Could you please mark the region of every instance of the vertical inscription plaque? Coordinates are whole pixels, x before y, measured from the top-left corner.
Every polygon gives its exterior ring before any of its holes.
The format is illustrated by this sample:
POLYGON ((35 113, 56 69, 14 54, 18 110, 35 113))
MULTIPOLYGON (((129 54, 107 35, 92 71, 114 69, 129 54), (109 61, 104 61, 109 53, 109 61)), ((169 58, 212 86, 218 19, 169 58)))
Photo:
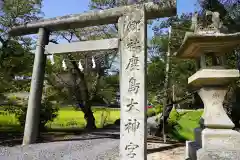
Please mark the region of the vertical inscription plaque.
POLYGON ((144 6, 137 6, 133 12, 119 18, 118 25, 120 41, 120 45, 119 49, 120 55, 120 63, 121 67, 120 76, 120 89, 121 109, 120 148, 120 160, 146 160, 146 149, 147 145, 146 140, 146 70, 147 66, 146 59, 147 58, 146 43, 147 36, 145 11, 144 6))

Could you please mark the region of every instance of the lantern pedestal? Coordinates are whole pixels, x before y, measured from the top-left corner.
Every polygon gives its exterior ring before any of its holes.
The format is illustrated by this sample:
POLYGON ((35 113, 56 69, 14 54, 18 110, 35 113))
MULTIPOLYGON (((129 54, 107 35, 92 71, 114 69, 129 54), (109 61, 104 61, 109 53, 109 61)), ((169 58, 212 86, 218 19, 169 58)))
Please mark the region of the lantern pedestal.
POLYGON ((240 133, 231 129, 235 126, 230 119, 223 108, 223 103, 225 96, 227 92, 227 85, 232 81, 239 77, 239 71, 232 69, 212 69, 202 69, 197 72, 188 79, 188 82, 192 87, 199 88, 198 92, 204 104, 204 109, 201 121, 201 127, 194 130, 195 141, 193 142, 190 141, 186 142, 187 149, 186 153, 186 157, 193 159, 211 159, 213 152, 219 149, 223 150, 226 152, 234 152, 234 154, 238 153, 240 149, 240 133))

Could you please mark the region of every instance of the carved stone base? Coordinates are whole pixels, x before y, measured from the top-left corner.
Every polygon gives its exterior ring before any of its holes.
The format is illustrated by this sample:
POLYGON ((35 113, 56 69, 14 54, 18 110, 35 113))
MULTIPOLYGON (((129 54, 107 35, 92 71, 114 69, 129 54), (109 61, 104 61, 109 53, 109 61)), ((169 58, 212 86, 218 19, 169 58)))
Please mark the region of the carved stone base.
POLYGON ((204 148, 197 150, 197 160, 240 160, 240 150, 234 150, 218 149, 202 149, 204 148))
POLYGON ((228 129, 211 129, 207 128, 202 131, 202 148, 209 149, 233 149, 240 150, 240 133, 236 131, 228 129))
POLYGON ((195 132, 195 142, 189 141, 186 142, 186 148, 185 159, 188 160, 219 160, 223 159, 236 160, 240 159, 240 133, 236 131, 228 129, 211 129, 207 128, 201 131, 201 129, 196 127, 195 132), (202 148, 200 142, 202 141, 202 148), (201 136, 201 139, 199 139, 199 136, 201 136))
POLYGON ((214 128, 231 129, 235 126, 234 125, 233 123, 226 113, 223 108, 223 104, 224 98, 226 94, 227 90, 227 88, 223 87, 202 87, 198 92, 204 104, 204 111, 202 117, 204 120, 204 126, 207 128, 214 128))

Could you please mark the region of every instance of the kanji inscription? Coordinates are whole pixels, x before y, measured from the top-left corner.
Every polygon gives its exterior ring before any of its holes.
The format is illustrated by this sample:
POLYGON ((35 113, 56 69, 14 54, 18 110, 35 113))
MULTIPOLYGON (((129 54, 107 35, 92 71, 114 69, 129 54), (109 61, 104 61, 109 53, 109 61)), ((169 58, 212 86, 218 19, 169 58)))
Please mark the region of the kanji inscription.
POLYGON ((135 70, 139 70, 138 66, 139 68, 139 57, 138 57, 134 55, 133 54, 131 58, 130 58, 128 63, 126 69, 129 69, 131 71, 135 70))
POLYGON ((136 108, 136 105, 138 105, 138 102, 135 102, 133 98, 131 98, 130 101, 130 103, 126 105, 127 109, 126 111, 128 112, 134 110, 138 111, 140 110, 136 108))
POLYGON ((140 41, 138 37, 140 37, 137 35, 141 33, 135 32, 137 33, 130 33, 133 35, 129 35, 125 38, 127 39, 126 41, 126 45, 125 45, 129 51, 136 53, 139 53, 142 49, 143 45, 140 41))
POLYGON ((125 30, 130 30, 135 32, 139 32, 140 30, 139 24, 141 23, 141 17, 138 17, 138 19, 132 21, 128 21, 127 25, 126 26, 125 30))
POLYGON ((135 136, 135 132, 137 131, 138 128, 139 130, 140 121, 139 123, 137 119, 128 119, 127 125, 126 123, 125 126, 125 130, 127 130, 129 134, 130 132, 134 133, 135 136))
POLYGON ((212 96, 213 101, 212 104, 213 105, 219 105, 221 102, 219 93, 215 92, 212 96))
POLYGON ((139 14, 128 15, 124 21, 125 22, 124 29, 124 33, 122 38, 124 38, 124 46, 130 51, 135 53, 139 53, 143 50, 144 46, 144 42, 139 39, 140 36, 141 38, 141 28, 143 28, 145 24, 144 18, 145 18, 143 13, 139 12, 139 14))
POLYGON ((137 160, 146 160, 146 106, 146 67, 146 54, 147 56, 146 47, 146 25, 145 12, 144 8, 139 7, 142 9, 137 8, 133 12, 126 15, 120 18, 119 23, 120 43, 121 69, 121 74, 120 78, 121 87, 120 91, 122 99, 121 104, 121 125, 120 158, 122 160, 126 160, 130 159, 137 160))
POLYGON ((134 77, 131 77, 129 81, 129 86, 128 90, 129 92, 138 93, 139 87, 140 87, 140 83, 138 82, 137 81, 134 77))
POLYGON ((139 145, 135 144, 131 142, 127 145, 126 144, 125 150, 127 151, 127 155, 129 158, 133 158, 137 155, 136 154, 134 151, 138 148, 139 148, 139 145))

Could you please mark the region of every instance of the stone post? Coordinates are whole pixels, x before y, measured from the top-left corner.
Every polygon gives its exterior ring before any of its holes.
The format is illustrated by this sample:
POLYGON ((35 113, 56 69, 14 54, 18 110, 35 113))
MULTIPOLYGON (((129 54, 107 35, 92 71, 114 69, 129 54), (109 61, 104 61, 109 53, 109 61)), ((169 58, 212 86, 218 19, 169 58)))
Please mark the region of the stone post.
POLYGON ((147 104, 146 95, 146 71, 147 65, 146 60, 147 56, 146 45, 147 36, 146 24, 147 26, 146 19, 145 10, 144 6, 139 6, 134 8, 132 13, 129 13, 119 19, 118 28, 119 26, 120 48, 120 62, 121 66, 120 77, 120 88, 121 110, 120 140, 120 160, 147 160, 147 155, 146 151, 147 147, 146 136, 147 129, 146 122, 146 108, 147 104))
POLYGON ((47 31, 43 28, 39 28, 38 36, 39 35, 34 61, 33 70, 32 76, 30 93, 28 101, 28 105, 26 119, 24 133, 23 141, 23 145, 31 144, 35 142, 38 135, 39 120, 41 103, 42 94, 44 77, 46 61, 46 56, 44 53, 45 51, 44 46, 48 44, 49 36, 49 32, 47 31))

